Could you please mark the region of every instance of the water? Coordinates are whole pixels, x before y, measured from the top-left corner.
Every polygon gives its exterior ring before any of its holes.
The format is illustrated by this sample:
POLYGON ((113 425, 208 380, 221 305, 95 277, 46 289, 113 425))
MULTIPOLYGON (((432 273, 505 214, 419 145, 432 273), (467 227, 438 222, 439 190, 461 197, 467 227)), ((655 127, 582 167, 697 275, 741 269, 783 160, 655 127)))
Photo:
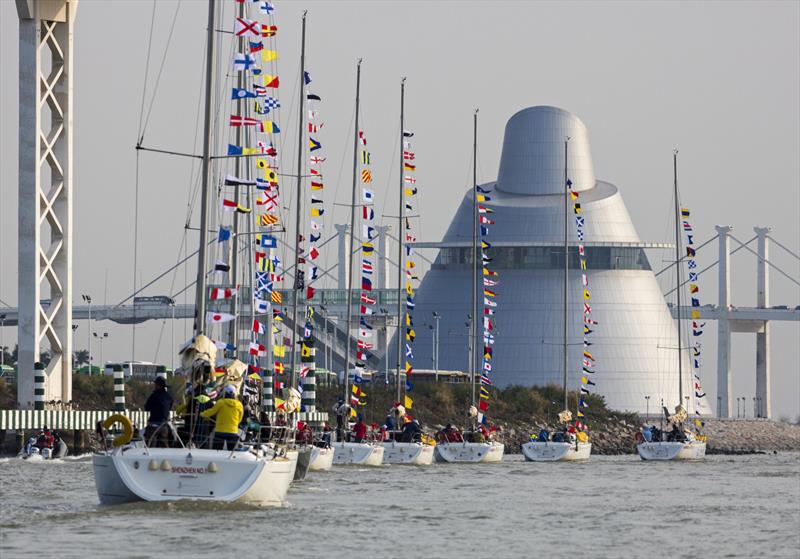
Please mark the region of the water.
POLYGON ((290 557, 406 558, 509 557, 800 557, 800 454, 786 453, 777 455, 713 456, 700 463, 642 463, 636 456, 594 457, 589 464, 533 464, 523 462, 520 456, 507 456, 501 465, 435 465, 428 467, 335 468, 329 472, 312 474, 290 490, 290 503, 284 508, 262 509, 233 505, 181 503, 98 506, 89 457, 50 463, 30 463, 14 459, 0 460, 0 555, 5 559, 46 551, 45 556, 74 557, 178 557, 189 556, 226 557, 245 552, 252 557, 274 557, 283 552, 290 557))

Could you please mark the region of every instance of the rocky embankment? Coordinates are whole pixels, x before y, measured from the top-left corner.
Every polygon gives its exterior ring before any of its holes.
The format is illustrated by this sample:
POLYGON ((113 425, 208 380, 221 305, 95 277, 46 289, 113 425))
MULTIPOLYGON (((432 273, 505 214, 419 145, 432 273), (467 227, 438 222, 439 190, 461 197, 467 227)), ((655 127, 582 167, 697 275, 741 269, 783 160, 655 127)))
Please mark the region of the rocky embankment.
POLYGON ((744 420, 706 420, 704 432, 708 437, 708 454, 735 454, 762 451, 766 452, 779 451, 800 451, 800 425, 760 419, 744 420))
MULTIPOLYGON (((764 420, 714 420, 705 420, 705 425, 702 431, 708 438, 707 454, 744 454, 760 452, 787 451, 800 451, 800 425, 764 420)), ((593 445, 592 454, 609 455, 630 454, 636 452, 634 438, 640 424, 621 418, 618 423, 607 421, 594 427, 591 433, 591 438, 593 445)), ((497 422, 501 429, 499 439, 506 444, 506 453, 519 453, 521 444, 527 441, 530 434, 538 431, 539 423, 533 423, 512 425, 504 422, 497 422)))

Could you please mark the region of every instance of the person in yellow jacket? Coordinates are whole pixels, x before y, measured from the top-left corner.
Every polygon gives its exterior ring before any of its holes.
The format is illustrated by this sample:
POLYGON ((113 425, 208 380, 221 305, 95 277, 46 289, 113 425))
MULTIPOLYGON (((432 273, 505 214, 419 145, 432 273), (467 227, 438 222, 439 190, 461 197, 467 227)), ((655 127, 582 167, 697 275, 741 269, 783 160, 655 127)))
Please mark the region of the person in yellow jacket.
POLYGON ((214 418, 216 415, 216 423, 214 441, 214 448, 218 448, 225 449, 227 444, 227 449, 233 449, 239 441, 238 427, 243 417, 244 413, 243 407, 241 403, 236 397, 236 388, 232 385, 227 385, 224 390, 224 398, 217 401, 213 407, 199 414, 205 418, 214 418))

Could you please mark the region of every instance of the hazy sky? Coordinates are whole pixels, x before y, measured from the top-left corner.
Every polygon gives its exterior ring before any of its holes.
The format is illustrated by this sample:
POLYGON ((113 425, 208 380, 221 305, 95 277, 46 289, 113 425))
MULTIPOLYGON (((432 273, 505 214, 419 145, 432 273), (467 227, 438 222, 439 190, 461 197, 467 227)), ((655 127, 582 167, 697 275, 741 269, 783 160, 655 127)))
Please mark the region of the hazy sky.
MULTIPOLYGON (((596 175, 618 185, 643 241, 670 241, 671 149, 679 147, 681 197, 692 209, 698 239, 713 237, 715 224, 731 224, 738 239, 750 240, 754 225, 773 225, 775 237, 797 253, 800 246, 800 4, 796 2, 278 2, 281 93, 282 167, 292 168, 295 135, 300 13, 309 9, 307 57, 326 126, 321 134, 328 159, 327 201, 348 202, 355 60, 364 57, 362 113, 372 152, 378 202, 390 214, 395 206, 395 150, 400 76, 407 76, 406 119, 415 132, 422 216, 420 240, 439 240, 460 200, 469 174, 472 108, 480 107, 479 180, 495 179, 505 123, 518 109, 539 104, 557 105, 579 116, 589 129, 596 175)), ((81 0, 75 30, 74 292, 92 294, 96 302, 117 303, 133 290, 133 230, 137 139, 152 2, 81 0)), ((196 153, 204 53, 206 2, 182 0, 169 49, 164 51, 177 2, 158 0, 145 106, 146 113, 163 56, 165 62, 145 131, 145 145, 196 153)), ((178 259, 187 204, 197 183, 192 161, 144 153, 140 157, 140 223, 138 273, 146 282, 178 259)), ((13 1, 0 0, 0 127, 0 301, 16 306, 17 192, 17 17, 13 1)), ((800 376, 795 353, 800 337, 798 324, 773 323, 773 399, 776 416, 800 414, 800 376)), ((754 396, 755 336, 734 335, 734 396, 754 396)), ((755 257, 742 250, 733 257, 733 302, 740 307, 755 304, 755 257)), ((151 322, 137 329, 137 359, 170 363, 168 326, 157 355, 155 350, 163 325, 151 322)), ((111 333, 103 353, 106 360, 130 357, 130 327, 97 322, 92 329, 111 333)), ((799 305, 800 289, 773 272, 771 304, 799 305)), ((706 352, 704 384, 712 402, 716 403, 714 350, 706 352)), ((794 277, 800 277, 799 263, 774 246, 771 259, 794 277)), ((156 285, 148 294, 169 294, 185 285, 183 272, 156 285)), ((716 275, 710 273, 701 283, 704 302, 716 302, 716 275)), ((225 14, 219 28, 231 29, 234 1, 224 0, 225 14)), ((232 48, 229 35, 218 36, 226 65, 232 48)), ((86 347, 86 324, 76 331, 75 348, 86 347)), ((698 257, 702 266, 716 259, 716 245, 698 257)), ((6 327, 3 340, 14 345, 16 330, 6 327)), ((656 253, 650 255, 656 270, 667 256, 656 253)), ((338 207, 333 217, 343 223, 346 210, 338 207)), ((705 347, 716 347, 714 327, 705 347)), ((192 250, 197 242, 194 232, 187 239, 192 250)))

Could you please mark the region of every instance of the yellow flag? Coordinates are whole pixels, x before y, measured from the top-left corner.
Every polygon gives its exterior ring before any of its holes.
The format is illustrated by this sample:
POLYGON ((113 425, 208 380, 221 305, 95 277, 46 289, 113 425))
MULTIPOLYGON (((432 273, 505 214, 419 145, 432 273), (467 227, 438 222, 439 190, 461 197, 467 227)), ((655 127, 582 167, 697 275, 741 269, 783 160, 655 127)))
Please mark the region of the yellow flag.
POLYGON ((351 407, 350 410, 350 416, 352 417, 356 417, 357 415, 357 414, 354 408, 351 407))
POLYGON ((278 59, 278 55, 277 51, 271 50, 262 50, 262 61, 264 62, 268 62, 273 61, 278 59))
POLYGON ((409 188, 405 188, 404 191, 405 195, 408 196, 414 196, 416 193, 413 189, 409 188))
POLYGON ((583 295, 585 300, 589 300, 592 298, 588 289, 584 289, 583 291, 583 295))
POLYGON ((691 318, 694 319, 699 319, 700 317, 700 311, 698 310, 694 310, 694 308, 691 312, 691 318))
POLYGON ((412 409, 413 404, 413 400, 408 396, 406 394, 404 397, 404 407, 407 409, 412 409))
POLYGON ((310 212, 312 217, 317 217, 321 216, 324 211, 324 210, 316 208, 311 208, 310 212))
POLYGON ((273 354, 277 357, 285 357, 285 353, 286 347, 282 345, 275 345, 273 348, 273 354))

